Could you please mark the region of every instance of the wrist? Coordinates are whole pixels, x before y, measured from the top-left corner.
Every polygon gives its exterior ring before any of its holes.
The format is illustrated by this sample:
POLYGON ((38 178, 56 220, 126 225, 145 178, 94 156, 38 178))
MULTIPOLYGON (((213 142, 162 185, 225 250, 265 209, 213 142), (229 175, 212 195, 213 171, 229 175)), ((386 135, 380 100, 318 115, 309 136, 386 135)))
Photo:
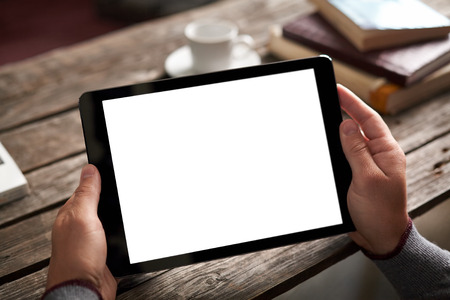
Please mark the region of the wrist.
POLYGON ((71 279, 73 280, 68 280, 57 284, 53 286, 52 286, 45 291, 41 298, 43 300, 47 298, 45 297, 51 297, 51 295, 59 289, 66 287, 81 287, 86 289, 90 291, 92 295, 97 297, 99 300, 103 299, 102 295, 101 294, 95 285, 89 281, 77 279, 71 279))
POLYGON ((412 229, 412 224, 413 226, 412 220, 408 217, 407 225, 397 242, 395 246, 396 247, 388 247, 388 249, 393 249, 387 251, 378 249, 371 251, 368 250, 363 248, 361 249, 364 254, 371 259, 376 260, 384 260, 389 259, 395 256, 401 252, 409 236, 412 229))

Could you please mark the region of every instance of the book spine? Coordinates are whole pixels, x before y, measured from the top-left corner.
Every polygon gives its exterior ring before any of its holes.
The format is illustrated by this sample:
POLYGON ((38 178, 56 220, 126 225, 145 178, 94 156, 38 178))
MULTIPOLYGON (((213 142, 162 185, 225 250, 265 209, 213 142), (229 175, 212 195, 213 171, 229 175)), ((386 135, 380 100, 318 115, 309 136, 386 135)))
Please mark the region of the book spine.
POLYGON ((449 81, 450 83, 450 63, 434 72, 426 77, 421 81, 407 88, 400 89, 390 95, 387 104, 386 110, 393 114, 395 114, 410 107, 449 90, 450 88, 449 81))
POLYGON ((397 85, 387 83, 370 92, 370 97, 369 95, 370 100, 370 104, 374 109, 378 111, 386 114, 391 113, 391 114, 395 113, 389 110, 390 103, 388 101, 391 95, 399 90, 401 88, 397 85))

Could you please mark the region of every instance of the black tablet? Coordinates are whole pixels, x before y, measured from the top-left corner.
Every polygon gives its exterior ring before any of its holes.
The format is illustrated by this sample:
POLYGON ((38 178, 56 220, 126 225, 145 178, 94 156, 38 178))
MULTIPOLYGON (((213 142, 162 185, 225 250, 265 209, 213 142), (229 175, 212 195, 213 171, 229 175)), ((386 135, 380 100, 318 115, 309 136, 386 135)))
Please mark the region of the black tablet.
POLYGON ((290 61, 173 79, 166 79, 140 84, 89 92, 82 95, 79 104, 89 162, 97 166, 103 179, 98 214, 104 226, 108 247, 107 264, 115 276, 158 270, 310 240, 354 230, 347 208, 346 196, 351 179, 351 171, 342 151, 338 127, 342 120, 332 65, 327 56, 308 59, 290 61))

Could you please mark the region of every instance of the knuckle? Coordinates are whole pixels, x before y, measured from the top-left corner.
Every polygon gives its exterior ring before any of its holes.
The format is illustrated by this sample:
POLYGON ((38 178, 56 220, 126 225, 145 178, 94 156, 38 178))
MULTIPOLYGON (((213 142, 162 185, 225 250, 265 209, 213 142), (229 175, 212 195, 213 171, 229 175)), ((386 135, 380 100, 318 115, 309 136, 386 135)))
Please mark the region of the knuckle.
POLYGON ((71 207, 60 212, 57 216, 53 225, 53 229, 65 234, 69 234, 73 231, 78 231, 86 225, 84 218, 76 210, 76 208, 71 207))
POLYGON ((58 213, 58 214, 53 225, 53 231, 60 232, 58 231, 64 232, 69 228, 72 221, 74 217, 73 215, 73 211, 71 209, 67 209, 63 207, 58 213))
POLYGON ((354 155, 358 155, 366 153, 368 149, 367 145, 364 143, 358 142, 356 142, 352 144, 349 150, 350 150, 350 153, 354 155))
POLYGON ((90 195, 94 192, 94 190, 91 186, 85 185, 79 185, 74 192, 74 197, 84 197, 90 195))

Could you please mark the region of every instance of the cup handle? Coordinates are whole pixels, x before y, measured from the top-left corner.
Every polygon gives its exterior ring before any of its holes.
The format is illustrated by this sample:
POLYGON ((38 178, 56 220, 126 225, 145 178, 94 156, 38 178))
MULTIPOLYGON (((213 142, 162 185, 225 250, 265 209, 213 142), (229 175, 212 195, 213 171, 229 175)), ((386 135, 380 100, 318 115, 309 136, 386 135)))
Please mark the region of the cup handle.
POLYGON ((234 45, 233 50, 233 56, 234 58, 238 58, 246 56, 254 47, 255 46, 255 42, 253 38, 249 35, 240 35, 235 38, 233 45, 234 45))

